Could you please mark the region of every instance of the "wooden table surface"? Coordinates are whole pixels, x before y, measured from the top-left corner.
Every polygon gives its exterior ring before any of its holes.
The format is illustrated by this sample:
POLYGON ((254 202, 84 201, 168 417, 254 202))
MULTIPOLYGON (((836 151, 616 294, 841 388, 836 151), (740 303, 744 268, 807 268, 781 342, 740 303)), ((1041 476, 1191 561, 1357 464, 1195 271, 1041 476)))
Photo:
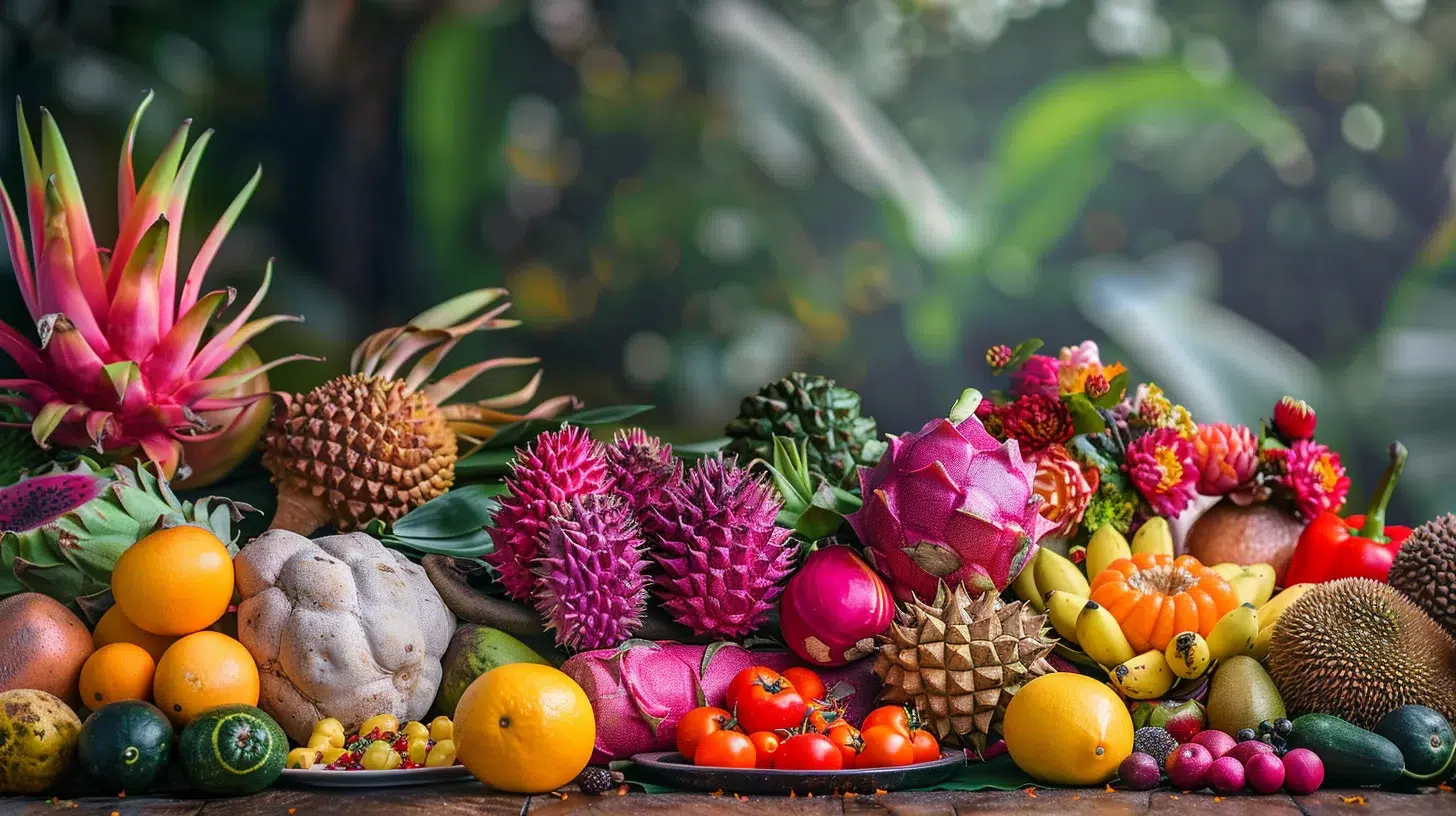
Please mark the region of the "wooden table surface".
POLYGON ((893 793, 876 796, 795 798, 712 796, 697 794, 652 795, 637 793, 596 797, 579 794, 526 797, 494 793, 474 781, 427 787, 339 790, 281 786, 253 796, 227 799, 197 799, 142 796, 59 800, 0 798, 0 816, 15 814, 154 814, 158 816, 308 816, 312 814, 348 814, 352 816, 392 816, 469 814, 473 816, 521 816, 525 814, 667 814, 813 816, 837 814, 895 814, 899 816, 958 816, 962 814, 1032 813, 1159 814, 1241 816, 1248 814, 1349 814, 1380 813, 1456 815, 1456 793, 1433 790, 1412 794, 1325 790, 1306 797, 1258 796, 1217 797, 1207 793, 1185 794, 1156 791, 1148 793, 1071 790, 968 793, 893 793))

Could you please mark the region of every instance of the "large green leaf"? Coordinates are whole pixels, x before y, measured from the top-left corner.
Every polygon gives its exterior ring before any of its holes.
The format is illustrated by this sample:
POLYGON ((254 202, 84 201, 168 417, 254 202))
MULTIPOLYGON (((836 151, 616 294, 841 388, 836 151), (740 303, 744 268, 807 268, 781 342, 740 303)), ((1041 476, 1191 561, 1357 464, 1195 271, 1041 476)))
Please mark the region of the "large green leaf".
POLYGON ((502 486, 487 484, 475 484, 454 489, 406 514, 393 525, 392 532, 397 538, 411 540, 452 538, 484 528, 497 503, 494 497, 502 491, 502 486))
POLYGON ((457 480, 462 482, 479 479, 498 478, 508 473, 515 454, 513 448, 500 448, 498 449, 483 449, 457 462, 455 467, 457 480))
POLYGON ((483 450, 510 448, 534 437, 543 431, 556 429, 565 424, 588 426, 616 424, 651 410, 653 405, 618 405, 593 408, 554 418, 525 420, 504 426, 484 444, 483 450))

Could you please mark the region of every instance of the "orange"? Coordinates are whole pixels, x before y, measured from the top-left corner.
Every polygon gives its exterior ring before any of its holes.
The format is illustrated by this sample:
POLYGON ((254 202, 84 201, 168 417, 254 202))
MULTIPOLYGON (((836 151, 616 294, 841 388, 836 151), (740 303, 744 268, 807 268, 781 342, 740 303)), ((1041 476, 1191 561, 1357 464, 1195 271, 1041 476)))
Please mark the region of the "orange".
POLYGON ((179 729, 199 714, 223 704, 238 704, 257 705, 259 698, 259 672, 248 650, 237 640, 217 632, 202 631, 180 639, 168 649, 157 664, 153 686, 154 702, 179 729))
POLYGON ((154 661, 160 660, 162 655, 178 638, 153 634, 142 629, 130 621, 117 605, 112 605, 98 622, 93 633, 93 645, 98 649, 113 643, 123 643, 134 644, 141 647, 148 652, 154 661))
POLYGON ((572 781, 585 767, 593 751, 596 732, 594 714, 588 698, 579 685, 563 672, 546 665, 521 663, 498 667, 478 677, 465 691, 456 707, 453 735, 459 761, 484 784, 503 791, 526 794, 547 793, 572 781))
POLYGON ((233 594, 234 574, 231 556, 223 542, 210 532, 199 527, 181 526, 153 532, 122 553, 112 572, 112 589, 116 604, 130 620, 143 630, 158 635, 185 635, 205 629, 221 618, 226 611, 233 594))
POLYGON ((1002 728, 1007 750, 1017 766, 1036 779, 1047 783, 1074 786, 1099 785, 1113 779, 1122 761, 1132 752, 1134 729, 1128 710, 1116 693, 1098 680, 1076 673, 1059 672, 1036 677, 1016 693, 1006 707, 1002 728))
POLYGON ((87 659, 80 673, 79 688, 82 702, 93 711, 107 704, 123 700, 150 700, 155 664, 151 655, 141 646, 128 643, 113 643, 98 649, 87 659))

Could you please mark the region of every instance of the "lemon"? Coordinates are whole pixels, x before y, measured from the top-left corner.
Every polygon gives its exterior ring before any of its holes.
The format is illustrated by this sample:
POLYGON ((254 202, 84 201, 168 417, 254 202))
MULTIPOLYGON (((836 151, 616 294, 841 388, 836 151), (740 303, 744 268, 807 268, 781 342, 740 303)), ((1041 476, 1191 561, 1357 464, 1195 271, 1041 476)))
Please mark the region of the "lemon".
POLYGON ((1045 783, 1074 786, 1103 784, 1115 776, 1120 764, 1132 751, 1134 728, 1127 709, 1119 697, 1105 685, 1090 677, 1070 672, 1058 672, 1035 678, 1013 696, 1004 715, 1003 734, 1008 752, 1019 767, 1036 779, 1045 783))

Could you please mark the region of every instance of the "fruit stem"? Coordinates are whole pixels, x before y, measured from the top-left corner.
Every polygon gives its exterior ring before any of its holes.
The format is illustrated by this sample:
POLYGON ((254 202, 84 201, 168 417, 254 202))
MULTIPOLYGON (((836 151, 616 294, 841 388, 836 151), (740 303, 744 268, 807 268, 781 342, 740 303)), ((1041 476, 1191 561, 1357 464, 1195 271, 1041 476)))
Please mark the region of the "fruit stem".
POLYGON ((1401 442, 1392 442, 1389 451, 1390 461, 1378 484, 1364 522, 1357 535, 1383 543, 1390 541, 1384 534, 1386 511, 1396 483, 1408 457, 1408 452, 1401 442))
POLYGON ((976 409, 984 397, 981 392, 973 388, 967 388, 953 405, 948 415, 949 421, 956 425, 974 415, 976 409))
POLYGON ((310 493, 290 487, 280 487, 275 515, 269 528, 289 531, 306 537, 328 522, 329 514, 320 496, 314 496, 310 493))

